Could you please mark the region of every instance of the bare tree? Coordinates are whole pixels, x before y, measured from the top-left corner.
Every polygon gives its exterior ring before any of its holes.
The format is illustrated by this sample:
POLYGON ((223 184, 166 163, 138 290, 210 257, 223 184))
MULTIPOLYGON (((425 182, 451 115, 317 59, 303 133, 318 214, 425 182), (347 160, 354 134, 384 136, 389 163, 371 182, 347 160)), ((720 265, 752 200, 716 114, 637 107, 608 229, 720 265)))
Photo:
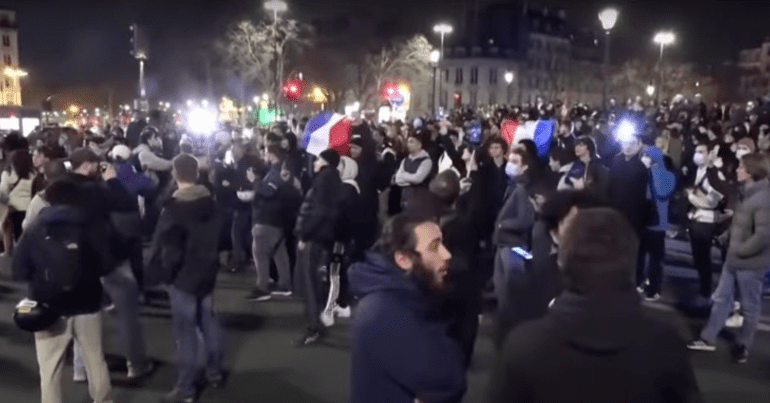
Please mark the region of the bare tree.
POLYGON ((309 36, 310 28, 304 24, 292 19, 281 19, 275 22, 270 22, 266 20, 254 21, 243 21, 230 28, 223 39, 219 43, 218 47, 229 65, 245 81, 258 84, 272 92, 277 96, 280 90, 281 84, 279 78, 285 70, 286 59, 293 52, 300 52, 306 46, 310 44, 309 36))
POLYGON ((690 95, 713 87, 715 81, 712 77, 697 73, 694 64, 670 62, 664 62, 661 67, 656 63, 637 60, 631 60, 620 67, 618 71, 610 77, 611 84, 615 93, 622 94, 630 97, 644 94, 648 85, 654 85, 656 91, 660 91, 664 98, 669 98, 677 94, 690 95), (660 76, 664 77, 663 88, 660 88, 660 76))

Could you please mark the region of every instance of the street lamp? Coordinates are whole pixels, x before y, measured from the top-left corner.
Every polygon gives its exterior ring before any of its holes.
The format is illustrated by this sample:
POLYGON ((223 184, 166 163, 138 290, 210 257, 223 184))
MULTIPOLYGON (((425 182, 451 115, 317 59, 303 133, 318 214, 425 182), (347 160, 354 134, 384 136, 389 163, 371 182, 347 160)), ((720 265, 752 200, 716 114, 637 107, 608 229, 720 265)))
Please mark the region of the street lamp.
POLYGON ((664 31, 656 34, 653 39, 654 43, 660 45, 659 69, 660 77, 660 81, 659 85, 661 89, 658 93, 658 102, 660 102, 660 98, 664 89, 664 76, 662 67, 664 51, 664 47, 671 45, 675 42, 676 38, 675 33, 668 31, 664 31))
POLYGON ((273 12, 274 16, 274 21, 278 20, 277 19, 277 14, 287 11, 288 7, 287 3, 281 0, 272 0, 265 2, 264 6, 266 10, 273 12))
POLYGON ((651 84, 647 86, 646 91, 649 97, 651 97, 654 95, 655 91, 655 87, 651 84))
POLYGON ((619 14, 618 10, 613 8, 606 8, 599 13, 598 17, 606 34, 605 39, 605 48, 603 70, 603 79, 604 83, 603 88, 603 107, 606 111, 607 105, 608 79, 607 80, 610 57, 610 34, 617 21, 619 14))
POLYGON ((429 59, 433 66, 433 89, 431 107, 435 116, 436 110, 436 87, 437 75, 436 77, 438 63, 442 53, 438 50, 433 50, 429 55, 429 59))
MULTIPOLYGON (((453 33, 453 28, 450 24, 444 23, 438 23, 433 28, 434 32, 440 34, 440 55, 439 60, 444 60, 444 41, 445 35, 453 33)), ((439 95, 442 91, 442 82, 439 78, 439 87, 438 89, 439 95)), ((440 107, 441 106, 441 102, 439 102, 440 107)), ((438 66, 435 67, 438 68, 438 66)))
POLYGON ((507 84, 507 104, 511 104, 511 85, 513 81, 514 77, 514 73, 510 71, 506 71, 504 74, 504 79, 507 84))

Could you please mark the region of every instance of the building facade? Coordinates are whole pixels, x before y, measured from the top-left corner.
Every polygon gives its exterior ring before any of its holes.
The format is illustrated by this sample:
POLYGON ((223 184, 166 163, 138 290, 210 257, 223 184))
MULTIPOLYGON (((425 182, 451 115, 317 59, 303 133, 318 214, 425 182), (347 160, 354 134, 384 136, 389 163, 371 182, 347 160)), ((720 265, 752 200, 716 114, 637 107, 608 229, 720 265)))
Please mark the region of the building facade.
POLYGON ((21 92, 21 86, 20 77, 7 74, 8 69, 18 70, 19 65, 18 29, 16 21, 16 12, 11 10, 4 9, 0 9, 0 52, 2 59, 2 70, 3 74, 0 77, 0 105, 22 105, 21 92))
POLYGON ((739 95, 743 98, 753 98, 765 96, 770 92, 770 39, 766 39, 758 48, 748 49, 740 51, 738 61, 738 67, 740 72, 739 87, 739 95))
POLYGON ((503 4, 489 6, 467 18, 489 22, 484 25, 472 22, 462 26, 476 27, 459 33, 460 39, 445 49, 445 57, 441 64, 441 80, 443 87, 439 97, 441 106, 450 107, 461 105, 475 107, 490 104, 515 104, 534 103, 539 98, 570 103, 600 103, 602 98, 601 51, 604 38, 589 30, 574 32, 567 26, 565 11, 545 8, 532 8, 525 5, 503 4), (504 79, 506 72, 513 73, 513 80, 509 85, 504 79))

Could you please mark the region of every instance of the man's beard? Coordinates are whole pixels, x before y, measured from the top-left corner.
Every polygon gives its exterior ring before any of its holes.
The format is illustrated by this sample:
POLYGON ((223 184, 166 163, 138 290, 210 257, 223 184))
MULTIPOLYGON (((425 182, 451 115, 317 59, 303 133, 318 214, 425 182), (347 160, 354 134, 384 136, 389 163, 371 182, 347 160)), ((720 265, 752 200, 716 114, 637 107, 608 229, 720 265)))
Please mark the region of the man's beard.
POLYGON ((412 269, 409 274, 422 290, 434 295, 443 295, 447 290, 446 282, 435 272, 425 265, 421 258, 418 257, 415 261, 412 269))

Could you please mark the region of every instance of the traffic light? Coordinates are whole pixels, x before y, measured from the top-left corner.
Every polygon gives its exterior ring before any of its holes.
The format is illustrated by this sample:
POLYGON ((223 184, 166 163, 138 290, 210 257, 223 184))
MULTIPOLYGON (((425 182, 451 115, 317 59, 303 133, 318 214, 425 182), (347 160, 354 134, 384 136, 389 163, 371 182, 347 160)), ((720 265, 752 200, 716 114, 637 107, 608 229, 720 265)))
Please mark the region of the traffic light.
POLYGON ((382 91, 383 97, 388 100, 392 100, 395 95, 396 97, 398 90, 397 86, 395 82, 386 82, 383 84, 382 91))
POLYGON ((458 108, 462 106, 462 94, 459 92, 455 92, 454 95, 454 103, 456 108, 458 108))
POLYGON ((288 80, 283 88, 284 94, 286 98, 292 101, 297 101, 301 96, 303 92, 302 82, 298 80, 288 80))

